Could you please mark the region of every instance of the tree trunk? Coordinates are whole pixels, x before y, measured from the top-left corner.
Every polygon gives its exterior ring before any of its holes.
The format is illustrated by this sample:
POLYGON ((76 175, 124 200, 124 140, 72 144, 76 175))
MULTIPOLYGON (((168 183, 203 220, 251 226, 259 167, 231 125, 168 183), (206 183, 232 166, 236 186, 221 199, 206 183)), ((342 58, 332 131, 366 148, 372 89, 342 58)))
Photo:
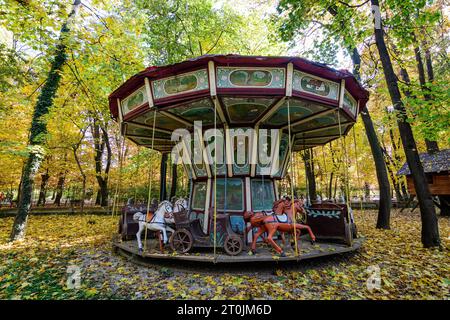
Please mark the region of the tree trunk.
POLYGON ((171 182, 170 195, 169 199, 171 200, 172 198, 176 196, 177 188, 177 166, 176 164, 172 164, 172 178, 171 182))
POLYGON ((100 199, 99 204, 103 207, 108 206, 108 196, 109 192, 108 187, 108 178, 111 162, 111 148, 108 134, 106 128, 101 126, 98 120, 93 119, 93 123, 91 127, 94 140, 94 146, 95 154, 94 152, 95 167, 96 177, 99 187, 100 199), (105 168, 106 169, 102 170, 103 156, 106 148, 106 161, 105 168))
POLYGON ((56 191, 56 194, 54 202, 57 206, 60 206, 61 202, 61 199, 63 194, 65 178, 66 172, 62 172, 62 170, 59 174, 56 191))
POLYGON ((328 200, 331 200, 332 198, 332 193, 333 179, 334 173, 332 172, 331 171, 330 176, 328 189, 328 193, 327 196, 328 200))
POLYGON ((161 157, 160 172, 160 201, 161 201, 165 200, 167 196, 166 183, 167 162, 168 157, 168 153, 162 153, 161 157))
POLYGON ((47 168, 45 173, 41 175, 41 182, 39 196, 37 204, 37 206, 41 205, 45 206, 46 198, 46 194, 48 181, 50 177, 50 176, 48 173, 48 168, 47 168))
MULTIPOLYGON (((387 170, 382 150, 367 106, 365 106, 361 111, 361 116, 365 129, 366 135, 368 140, 375 165, 377 179, 380 195, 378 214, 377 221, 377 228, 384 229, 390 229, 390 211, 392 206, 390 186, 387 170)), ((353 72, 357 80, 360 81, 361 79, 360 73, 361 57, 357 49, 358 48, 349 49, 353 64, 353 72)))
POLYGON ((95 205, 100 205, 101 203, 101 194, 100 187, 97 191, 97 192, 96 198, 95 205))
POLYGON ((393 69, 392 63, 386 46, 381 25, 381 17, 379 13, 379 4, 378 0, 371 0, 372 7, 375 14, 375 22, 379 21, 379 25, 375 24, 374 30, 376 43, 381 61, 388 89, 394 108, 398 112, 397 119, 400 134, 407 161, 412 175, 420 207, 422 224, 422 242, 425 247, 429 247, 440 246, 440 242, 437 218, 432 198, 428 186, 427 181, 419 156, 410 124, 409 124, 405 108, 402 101, 397 79, 393 69))
POLYGON ((82 187, 81 206, 81 213, 83 213, 84 209, 84 202, 86 194, 86 174, 85 174, 78 157, 77 151, 81 143, 81 141, 84 137, 84 133, 83 131, 83 136, 77 144, 73 146, 73 151, 74 157, 76 161, 78 168, 82 177, 82 187))
POLYGON ((56 49, 54 60, 52 62, 50 71, 40 93, 33 115, 31 126, 29 140, 30 150, 23 173, 23 179, 20 191, 20 200, 18 204, 18 211, 14 221, 10 237, 11 241, 23 239, 25 236, 28 217, 30 211, 32 198, 32 185, 36 174, 44 157, 44 150, 42 146, 45 142, 45 138, 47 131, 46 125, 42 118, 47 114, 49 109, 52 105, 61 77, 61 71, 63 66, 67 59, 65 39, 69 32, 69 26, 75 17, 82 0, 74 0, 72 8, 67 21, 62 25, 59 43, 56 49))
POLYGON ((303 155, 303 159, 305 164, 305 169, 307 177, 308 183, 308 190, 309 196, 311 201, 315 201, 317 199, 316 184, 315 180, 314 163, 312 149, 307 149, 303 155))
POLYGON ((106 178, 101 180, 103 181, 99 182, 101 197, 101 201, 100 203, 102 207, 107 207, 108 205, 109 190, 108 189, 108 179, 106 178))

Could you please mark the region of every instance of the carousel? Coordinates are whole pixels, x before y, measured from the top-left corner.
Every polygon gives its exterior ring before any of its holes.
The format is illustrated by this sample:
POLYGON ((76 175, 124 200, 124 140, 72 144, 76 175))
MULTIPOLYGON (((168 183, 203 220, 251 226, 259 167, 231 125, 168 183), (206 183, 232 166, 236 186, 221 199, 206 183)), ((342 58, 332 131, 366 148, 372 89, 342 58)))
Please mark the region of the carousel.
MULTIPOLYGON (((164 154, 172 154, 171 159, 182 165, 189 180, 189 197, 172 202, 163 199, 155 206, 150 206, 150 196, 145 206, 128 205, 123 208, 119 224, 119 232, 112 242, 116 252, 143 260, 162 259, 198 261, 217 263, 263 261, 296 261, 357 250, 361 246, 362 238, 358 237, 348 198, 343 201, 311 201, 307 198, 298 198, 295 191, 294 171, 295 155, 309 149, 345 138, 356 121, 359 112, 368 100, 368 93, 348 71, 335 69, 297 57, 272 57, 229 55, 207 55, 172 65, 148 68, 130 78, 109 96, 110 111, 120 125, 122 135, 138 145, 154 149, 164 154), (280 194, 279 182, 288 177, 290 191, 280 194)), ((166 177, 162 174, 160 184, 165 184, 166 177)), ((149 196, 153 186, 150 181, 149 196)))

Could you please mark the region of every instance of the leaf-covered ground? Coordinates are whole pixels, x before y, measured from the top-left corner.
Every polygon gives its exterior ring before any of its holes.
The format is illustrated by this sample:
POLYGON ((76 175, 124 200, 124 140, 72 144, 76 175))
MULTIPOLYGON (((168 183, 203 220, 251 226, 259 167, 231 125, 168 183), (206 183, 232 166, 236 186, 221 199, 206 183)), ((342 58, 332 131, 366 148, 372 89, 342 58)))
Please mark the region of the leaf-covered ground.
POLYGON ((112 253, 110 241, 117 224, 117 218, 102 216, 30 216, 27 240, 10 246, 7 241, 13 218, 0 218, 0 299, 212 299, 217 298, 246 299, 450 299, 450 219, 439 218, 440 233, 444 249, 423 249, 420 242, 420 216, 416 213, 392 211, 392 230, 384 231, 374 229, 376 214, 373 210, 355 214, 359 230, 367 239, 360 252, 305 262, 298 265, 247 265, 230 268, 222 266, 206 267, 159 264, 150 267, 138 266, 112 253), (67 281, 74 271, 68 266, 75 266, 80 272, 81 284, 79 288, 68 288, 67 281), (378 270, 381 280, 380 286, 372 281, 378 270), (368 279, 376 287, 369 290, 367 286, 368 279))

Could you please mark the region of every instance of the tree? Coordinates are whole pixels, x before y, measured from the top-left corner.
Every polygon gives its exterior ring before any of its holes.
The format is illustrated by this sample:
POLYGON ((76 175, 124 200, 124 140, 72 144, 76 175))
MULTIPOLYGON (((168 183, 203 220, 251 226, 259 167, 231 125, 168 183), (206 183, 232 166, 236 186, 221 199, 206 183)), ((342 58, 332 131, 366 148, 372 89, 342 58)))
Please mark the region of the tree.
MULTIPOLYGON (((318 1, 300 1, 284 0, 279 3, 278 9, 279 13, 288 12, 288 19, 281 19, 279 29, 284 39, 291 40, 295 39, 296 34, 301 33, 305 30, 316 28, 317 24, 324 32, 323 41, 315 44, 320 48, 324 46, 328 48, 333 41, 338 40, 350 56, 353 63, 353 74, 358 81, 362 81, 360 72, 361 64, 361 57, 357 48, 358 42, 364 40, 364 32, 359 31, 359 25, 361 22, 359 16, 354 14, 352 8, 344 6, 339 6, 332 2, 326 0, 318 1), (330 20, 325 20, 324 17, 327 13, 332 16, 330 20)), ((389 180, 382 150, 367 105, 360 112, 363 121, 367 138, 369 142, 375 166, 378 184, 380 192, 380 198, 377 223, 377 228, 389 229, 389 225, 391 205, 391 198, 389 180)), ((331 180, 330 182, 330 192, 331 190, 331 180)))
POLYGON ((111 148, 108 131, 100 122, 100 121, 94 118, 91 126, 92 136, 94 140, 94 148, 95 152, 94 156, 96 177, 99 187, 98 193, 100 197, 97 197, 100 203, 95 202, 103 207, 108 206, 108 200, 109 192, 108 185, 109 173, 111 166, 112 151, 111 148), (105 164, 103 167, 103 162, 105 164))
POLYGON ((67 59, 66 50, 66 39, 69 34, 71 25, 81 4, 81 0, 74 0, 72 8, 67 20, 63 25, 61 29, 60 38, 51 67, 50 71, 39 97, 35 108, 31 125, 29 140, 29 155, 24 170, 20 193, 20 200, 18 204, 18 211, 14 221, 10 237, 11 241, 23 239, 25 235, 28 217, 31 205, 32 189, 32 185, 36 174, 44 157, 45 153, 43 146, 47 131, 45 122, 42 121, 42 117, 47 114, 57 90, 61 76, 60 72, 67 59))
POLYGON ((177 190, 177 183, 178 177, 177 170, 177 166, 176 164, 172 164, 171 169, 172 167, 171 182, 170 195, 169 199, 171 200, 172 198, 176 196, 177 190))
POLYGON ((371 0, 375 21, 374 28, 375 40, 383 68, 384 74, 388 89, 394 108, 397 112, 397 121, 402 141, 404 151, 407 159, 408 165, 411 171, 421 211, 422 227, 422 242, 425 247, 429 247, 440 246, 440 240, 437 219, 433 201, 428 186, 427 180, 420 160, 412 130, 408 120, 405 107, 402 100, 397 78, 394 71, 391 60, 384 38, 384 32, 382 26, 381 15, 378 0, 371 0))
POLYGON ((304 161, 305 166, 305 170, 308 182, 308 190, 309 198, 313 201, 317 199, 316 185, 314 167, 314 161, 312 149, 307 149, 302 156, 304 161))

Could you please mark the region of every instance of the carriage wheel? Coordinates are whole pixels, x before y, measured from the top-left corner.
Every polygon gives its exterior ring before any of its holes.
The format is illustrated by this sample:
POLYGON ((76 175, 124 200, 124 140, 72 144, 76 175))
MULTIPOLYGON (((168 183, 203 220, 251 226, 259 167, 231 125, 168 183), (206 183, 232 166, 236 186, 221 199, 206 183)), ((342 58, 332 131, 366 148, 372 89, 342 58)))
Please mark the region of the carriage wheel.
POLYGON ((233 256, 237 255, 242 252, 243 248, 243 242, 241 238, 237 236, 233 235, 228 235, 225 240, 224 243, 224 249, 227 254, 231 256, 233 256))
POLYGON ((179 229, 174 232, 170 239, 170 245, 171 249, 177 252, 181 253, 185 253, 189 252, 192 247, 193 243, 193 239, 191 234, 188 230, 184 229, 179 229))

